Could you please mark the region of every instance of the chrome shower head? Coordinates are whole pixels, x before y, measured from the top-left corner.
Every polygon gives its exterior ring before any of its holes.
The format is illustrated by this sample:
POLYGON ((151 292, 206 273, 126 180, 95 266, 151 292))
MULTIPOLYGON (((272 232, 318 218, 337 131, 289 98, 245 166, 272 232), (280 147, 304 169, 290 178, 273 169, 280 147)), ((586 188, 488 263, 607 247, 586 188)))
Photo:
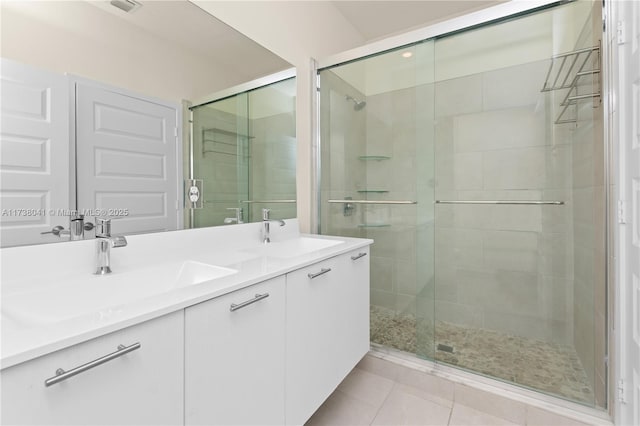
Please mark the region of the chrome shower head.
POLYGON ((363 109, 366 105, 366 101, 360 101, 350 96, 351 95, 347 95, 346 94, 345 99, 354 102, 354 109, 355 111, 359 111, 363 109))

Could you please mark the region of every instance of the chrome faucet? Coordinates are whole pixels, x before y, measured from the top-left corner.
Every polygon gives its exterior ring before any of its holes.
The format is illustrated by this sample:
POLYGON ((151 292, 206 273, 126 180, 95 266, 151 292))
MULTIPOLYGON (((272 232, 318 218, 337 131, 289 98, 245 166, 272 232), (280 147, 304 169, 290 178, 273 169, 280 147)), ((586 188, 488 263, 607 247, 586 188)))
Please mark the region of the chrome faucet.
POLYGON ((70 241, 80 240, 84 239, 84 232, 89 231, 95 227, 91 222, 84 222, 84 214, 80 214, 77 210, 71 210, 69 213, 69 230, 65 230, 63 226, 59 225, 54 226, 51 231, 41 232, 41 234, 52 234, 61 238, 64 237, 69 237, 70 241))
POLYGON ((270 209, 262 209, 263 219, 262 242, 266 244, 266 243, 270 243, 270 222, 278 222, 281 226, 285 226, 285 221, 278 219, 270 219, 269 217, 270 209))
POLYGON ((224 219, 224 224, 228 224, 235 223, 240 224, 244 223, 243 220, 243 209, 241 208, 227 208, 227 210, 234 210, 235 212, 235 217, 228 217, 224 219))
POLYGON ((96 218, 96 275, 103 275, 111 273, 110 262, 110 249, 113 248, 123 247, 127 245, 127 239, 123 236, 111 236, 111 219, 106 219, 96 218))
POLYGON ((84 232, 93 229, 94 225, 90 222, 85 222, 84 218, 84 214, 81 214, 76 211, 72 211, 70 215, 70 220, 69 233, 71 241, 82 240, 84 239, 84 232))

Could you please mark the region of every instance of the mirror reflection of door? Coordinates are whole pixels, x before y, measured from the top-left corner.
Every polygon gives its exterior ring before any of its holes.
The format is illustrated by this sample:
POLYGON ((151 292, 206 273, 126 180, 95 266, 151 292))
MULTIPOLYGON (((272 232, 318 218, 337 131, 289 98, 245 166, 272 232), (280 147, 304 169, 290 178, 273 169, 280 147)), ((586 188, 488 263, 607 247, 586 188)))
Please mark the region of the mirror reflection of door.
POLYGON ((76 135, 77 205, 80 212, 90 212, 100 216, 118 218, 112 225, 113 233, 135 233, 176 230, 181 220, 178 191, 177 153, 180 148, 178 136, 177 121, 178 107, 168 103, 149 99, 124 91, 79 82, 76 86, 76 135))
POLYGON ((0 161, 0 198, 2 209, 0 220, 1 242, 3 246, 59 241, 59 237, 51 233, 53 227, 59 225, 67 227, 68 218, 59 217, 55 214, 69 207, 70 200, 69 179, 69 135, 68 118, 69 114, 67 80, 65 76, 21 64, 9 60, 1 59, 1 103, 2 107, 0 143, 1 150, 0 161))

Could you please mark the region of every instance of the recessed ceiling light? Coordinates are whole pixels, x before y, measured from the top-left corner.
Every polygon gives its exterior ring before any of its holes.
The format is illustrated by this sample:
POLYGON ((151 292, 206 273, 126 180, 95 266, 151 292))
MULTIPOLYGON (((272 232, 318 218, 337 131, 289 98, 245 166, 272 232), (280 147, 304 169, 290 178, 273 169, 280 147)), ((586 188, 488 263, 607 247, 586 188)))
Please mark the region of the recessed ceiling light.
POLYGON ((413 56, 413 53, 410 51, 406 51, 402 53, 402 57, 407 58, 409 58, 413 56))

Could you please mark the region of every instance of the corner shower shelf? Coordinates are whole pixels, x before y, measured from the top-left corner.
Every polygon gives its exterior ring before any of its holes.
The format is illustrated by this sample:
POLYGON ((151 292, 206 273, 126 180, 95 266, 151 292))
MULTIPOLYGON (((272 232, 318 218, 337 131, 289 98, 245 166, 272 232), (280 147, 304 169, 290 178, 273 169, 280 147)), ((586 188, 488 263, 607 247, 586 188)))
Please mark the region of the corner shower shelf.
POLYGON ((392 158, 388 156, 386 156, 368 155, 366 156, 359 156, 358 159, 365 161, 377 161, 388 160, 392 158))
POLYGON ((541 92, 545 92, 568 89, 566 95, 560 104, 563 108, 555 120, 555 124, 573 123, 577 123, 577 102, 595 98, 601 99, 601 95, 599 86, 593 93, 583 94, 578 94, 578 84, 582 76, 592 76, 600 73, 600 46, 591 47, 577 50, 552 57, 545 81, 541 92), (575 105, 576 109, 573 115, 567 118, 566 113, 570 105, 575 105), (592 69, 587 69, 588 65, 592 69))

